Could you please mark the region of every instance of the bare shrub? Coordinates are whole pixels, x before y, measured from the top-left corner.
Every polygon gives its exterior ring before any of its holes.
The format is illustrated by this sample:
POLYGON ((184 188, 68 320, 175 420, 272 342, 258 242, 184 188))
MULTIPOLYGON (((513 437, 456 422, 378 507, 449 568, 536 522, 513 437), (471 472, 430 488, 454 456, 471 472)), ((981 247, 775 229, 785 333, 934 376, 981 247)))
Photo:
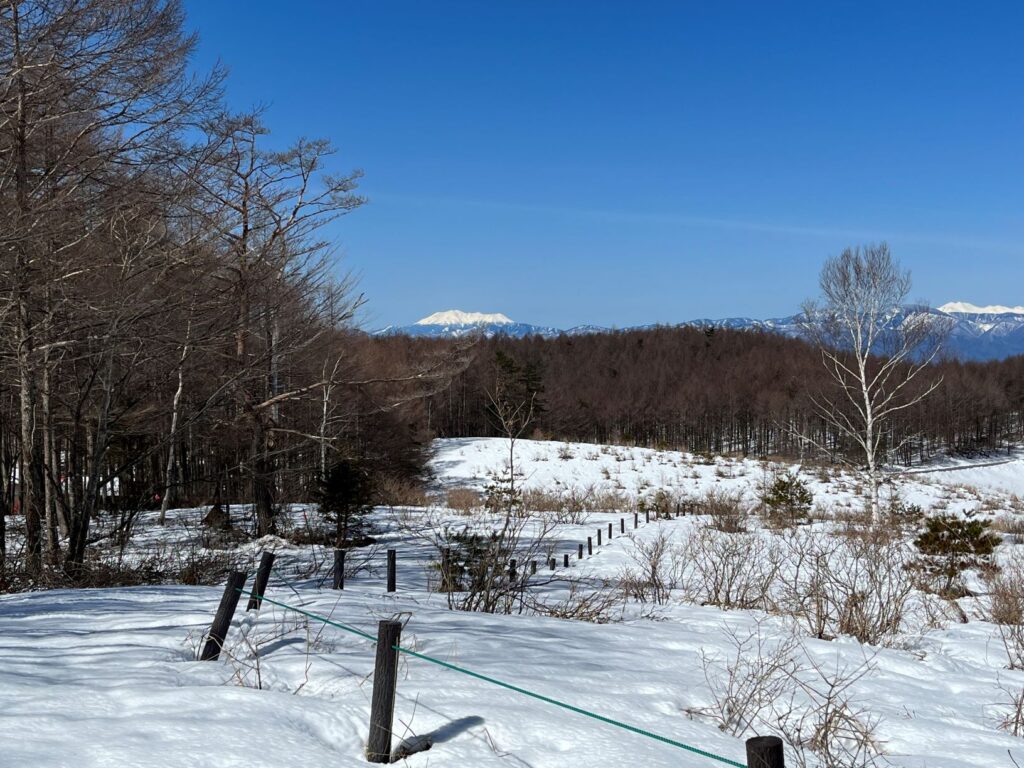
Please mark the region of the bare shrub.
POLYGON ((640 512, 651 512, 656 519, 669 518, 680 509, 684 501, 684 497, 667 489, 658 489, 649 495, 640 498, 637 503, 637 507, 640 512))
POLYGON ((615 611, 621 609, 623 598, 606 584, 595 585, 584 585, 577 581, 571 579, 568 583, 568 591, 564 598, 558 599, 539 598, 536 593, 526 592, 526 606, 530 611, 539 615, 600 624, 610 623, 616 619, 615 611))
POLYGON ((589 517, 588 509, 591 505, 593 494, 592 489, 569 488, 562 490, 528 489, 523 492, 523 508, 532 512, 545 513, 553 515, 555 522, 566 524, 585 524, 589 517))
POLYGON ((620 490, 610 491, 601 491, 593 490, 588 493, 587 500, 589 509, 594 512, 601 513, 632 511, 636 506, 636 502, 620 490))
POLYGON ((696 507, 699 513, 709 516, 711 524, 717 530, 728 533, 735 533, 747 531, 749 513, 743 505, 741 492, 729 492, 721 489, 713 488, 708 490, 702 498, 698 500, 696 507))
POLYGON ((987 618, 997 625, 1000 637, 1004 647, 1010 669, 1024 669, 1024 558, 1016 557, 1003 565, 1002 570, 990 580, 990 598, 987 618))
POLYGON ((522 502, 524 509, 536 512, 557 512, 563 507, 563 493, 558 490, 549 490, 545 489, 529 488, 522 491, 522 502))
POLYGON ((251 688, 277 690, 297 693, 303 689, 308 682, 313 653, 333 650, 330 643, 323 641, 325 625, 312 625, 307 617, 290 615, 278 617, 274 616, 271 621, 261 620, 259 614, 247 614, 240 623, 234 642, 226 644, 222 650, 232 671, 232 679, 237 686, 251 688), (264 659, 269 647, 291 638, 298 640, 304 644, 305 654, 304 674, 299 682, 285 681, 266 668, 264 659))
POLYGON ((712 700, 710 705, 690 710, 691 714, 696 714, 708 718, 726 733, 739 737, 749 732, 756 732, 763 716, 772 706, 792 689, 794 676, 797 670, 799 645, 795 637, 791 636, 773 642, 768 640, 760 622, 753 628, 742 632, 729 627, 724 630, 729 652, 723 655, 701 651, 702 669, 712 700))
POLYGON ((728 653, 722 654, 701 653, 704 676, 712 698, 709 705, 688 709, 690 714, 710 719, 723 731, 738 737, 769 732, 779 735, 788 745, 788 752, 797 768, 864 768, 881 764, 880 748, 874 733, 879 722, 854 696, 853 687, 874 669, 871 660, 852 666, 844 666, 838 660, 834 666, 814 660, 793 636, 772 639, 760 621, 749 630, 727 630, 728 653))
POLYGON ((229 553, 190 548, 181 553, 177 559, 175 580, 184 585, 210 585, 222 582, 228 573, 237 568, 237 558, 229 553))
POLYGON ((868 768, 882 764, 881 750, 875 734, 880 719, 870 713, 870 708, 855 699, 852 687, 874 669, 870 658, 856 666, 843 666, 837 659, 835 667, 807 658, 792 678, 796 684, 790 696, 777 701, 774 708, 774 728, 789 746, 796 768, 823 766, 830 768, 868 768))
POLYGON ((683 587, 689 599, 704 605, 715 605, 723 608, 756 609, 768 607, 771 587, 777 578, 781 564, 781 551, 774 541, 748 533, 726 533, 707 527, 698 529, 685 548, 683 556, 687 565, 686 577, 683 587))
POLYGON ((527 608, 527 593, 542 584, 542 580, 532 579, 528 567, 530 560, 548 561, 555 549, 551 534, 555 525, 552 521, 532 519, 526 515, 511 512, 502 517, 492 515, 476 517, 472 523, 459 528, 444 526, 438 531, 425 534, 438 553, 433 567, 440 574, 438 590, 446 593, 449 608, 474 612, 507 614, 524 612, 527 608))
POLYGON ((1004 535, 1004 541, 1008 540, 1015 544, 1024 542, 1024 517, 1013 514, 1006 514, 996 517, 992 522, 992 530, 1004 535))
POLYGON ((1016 738, 1024 737, 1024 688, 1014 688, 1004 685, 1000 685, 1000 690, 1003 695, 1002 701, 997 704, 1000 710, 1000 715, 997 725, 999 729, 1009 733, 1016 738))
POLYGON ((913 604, 915 581, 909 566, 912 554, 904 543, 868 535, 837 537, 798 530, 781 537, 787 567, 781 571, 774 597, 774 608, 798 618, 813 638, 832 639, 840 635, 851 635, 861 642, 873 645, 890 645, 900 633, 913 604))
POLYGON ((446 490, 445 501, 445 505, 450 509, 462 515, 467 516, 473 513, 474 511, 482 508, 484 500, 482 494, 478 490, 467 487, 454 487, 446 490))
POLYGON ((672 547, 664 531, 660 531, 652 540, 633 537, 634 546, 629 550, 629 555, 635 566, 625 568, 620 578, 620 586, 625 596, 642 604, 650 602, 661 606, 668 602, 672 590, 678 586, 680 566, 679 561, 679 551, 672 547))

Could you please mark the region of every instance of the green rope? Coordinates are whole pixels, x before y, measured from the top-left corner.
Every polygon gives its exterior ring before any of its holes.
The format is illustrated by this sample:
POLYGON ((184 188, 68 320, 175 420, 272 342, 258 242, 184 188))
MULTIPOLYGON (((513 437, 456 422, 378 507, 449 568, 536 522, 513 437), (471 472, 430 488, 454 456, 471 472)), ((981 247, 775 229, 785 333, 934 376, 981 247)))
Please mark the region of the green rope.
MULTIPOLYGON (((393 646, 394 650, 518 693, 625 730, 737 768, 747 768, 746 763, 741 763, 634 726, 569 704, 435 658, 400 646, 393 646)), ((297 612, 311 618, 360 636, 376 644, 377 638, 364 632, 310 612, 263 597, 262 599, 274 605, 297 612)), ((251 592, 239 589, 240 593, 252 595, 251 592)))
MULTIPOLYGON (((352 627, 348 626, 311 612, 273 600, 265 596, 261 596, 261 600, 282 608, 296 612, 329 625, 357 635, 374 643, 377 643, 377 638, 374 636, 352 627)), ((242 589, 237 589, 240 593, 248 596, 255 597, 255 593, 242 589)))
POLYGON ((747 768, 746 764, 737 762, 628 724, 513 685, 429 656, 398 646, 392 646, 395 650, 493 684, 536 699, 623 729, 688 751, 704 757, 712 759, 737 768, 747 768))

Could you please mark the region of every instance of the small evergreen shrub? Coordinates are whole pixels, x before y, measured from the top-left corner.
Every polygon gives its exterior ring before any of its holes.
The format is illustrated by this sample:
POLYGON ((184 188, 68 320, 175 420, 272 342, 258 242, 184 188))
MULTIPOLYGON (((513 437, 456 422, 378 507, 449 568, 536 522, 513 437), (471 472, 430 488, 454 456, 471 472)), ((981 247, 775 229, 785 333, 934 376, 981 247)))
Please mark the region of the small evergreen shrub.
POLYGON ((805 482, 795 473, 783 472, 776 474, 771 484, 763 491, 762 502, 766 511, 766 518, 773 523, 783 525, 791 525, 808 520, 813 501, 813 495, 805 482))
POLYGON ((360 546, 372 542, 368 513, 373 509, 374 487, 369 473, 356 461, 345 459, 332 466, 318 484, 316 496, 321 516, 335 527, 335 546, 340 547, 360 546))
POLYGON ((989 531, 990 521, 966 518, 950 515, 939 515, 927 518, 925 528, 915 540, 915 546, 930 562, 931 569, 943 579, 940 593, 948 595, 955 595, 954 586, 964 569, 980 565, 987 561, 1000 541, 998 536, 989 531))

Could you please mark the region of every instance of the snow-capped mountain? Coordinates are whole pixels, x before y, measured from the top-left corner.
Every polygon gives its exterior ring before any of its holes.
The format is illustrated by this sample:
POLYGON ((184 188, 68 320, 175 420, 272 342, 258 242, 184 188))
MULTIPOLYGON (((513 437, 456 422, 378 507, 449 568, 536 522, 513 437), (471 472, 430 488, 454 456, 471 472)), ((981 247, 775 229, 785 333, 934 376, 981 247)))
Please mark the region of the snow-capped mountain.
POLYGON ((435 313, 416 322, 416 325, 437 326, 472 325, 510 325, 515 323, 504 314, 498 313, 489 314, 474 312, 466 312, 459 310, 448 310, 435 313))
POLYGON ((1024 306, 1009 307, 1000 305, 992 305, 980 307, 967 302, 950 302, 937 308, 943 312, 957 314, 1024 314, 1024 306))
MULTIPOLYGON (((946 354, 965 360, 993 360, 1024 353, 1024 306, 1011 307, 998 305, 980 306, 965 302, 951 302, 936 308, 906 308, 910 312, 928 312, 947 317, 953 329, 946 346, 946 354)), ((475 335, 487 337, 502 335, 518 338, 535 335, 544 337, 609 332, 611 328, 594 325, 582 325, 564 329, 517 322, 500 313, 484 313, 450 310, 432 314, 408 326, 391 326, 375 331, 373 335, 403 335, 437 338, 457 338, 475 335)), ((794 336, 800 335, 799 314, 785 317, 762 319, 739 317, 717 319, 701 318, 676 324, 682 326, 736 329, 754 329, 794 336)), ((630 327, 622 330, 639 330, 657 327, 653 325, 630 327)))
POLYGON ((517 338, 539 334, 548 337, 558 336, 562 331, 558 329, 515 322, 502 313, 491 313, 467 312, 459 310, 447 310, 432 314, 408 326, 389 326, 373 332, 374 335, 405 335, 419 337, 446 338, 457 338, 474 335, 489 337, 497 335, 506 335, 517 338))

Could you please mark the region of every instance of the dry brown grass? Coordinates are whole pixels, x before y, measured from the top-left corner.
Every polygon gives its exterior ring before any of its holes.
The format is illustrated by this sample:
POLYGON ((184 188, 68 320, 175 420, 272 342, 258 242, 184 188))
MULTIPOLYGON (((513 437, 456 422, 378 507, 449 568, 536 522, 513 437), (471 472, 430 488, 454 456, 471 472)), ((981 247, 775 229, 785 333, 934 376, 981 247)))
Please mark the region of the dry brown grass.
POLYGON ((475 511, 482 509, 484 502, 483 496, 478 490, 467 487, 454 487, 447 490, 445 496, 445 506, 454 511, 462 515, 470 515, 475 511))
POLYGON ((383 505, 393 507, 405 506, 410 507, 425 507, 429 505, 430 501, 425 488, 421 483, 390 478, 385 478, 379 482, 376 490, 378 502, 383 505))

